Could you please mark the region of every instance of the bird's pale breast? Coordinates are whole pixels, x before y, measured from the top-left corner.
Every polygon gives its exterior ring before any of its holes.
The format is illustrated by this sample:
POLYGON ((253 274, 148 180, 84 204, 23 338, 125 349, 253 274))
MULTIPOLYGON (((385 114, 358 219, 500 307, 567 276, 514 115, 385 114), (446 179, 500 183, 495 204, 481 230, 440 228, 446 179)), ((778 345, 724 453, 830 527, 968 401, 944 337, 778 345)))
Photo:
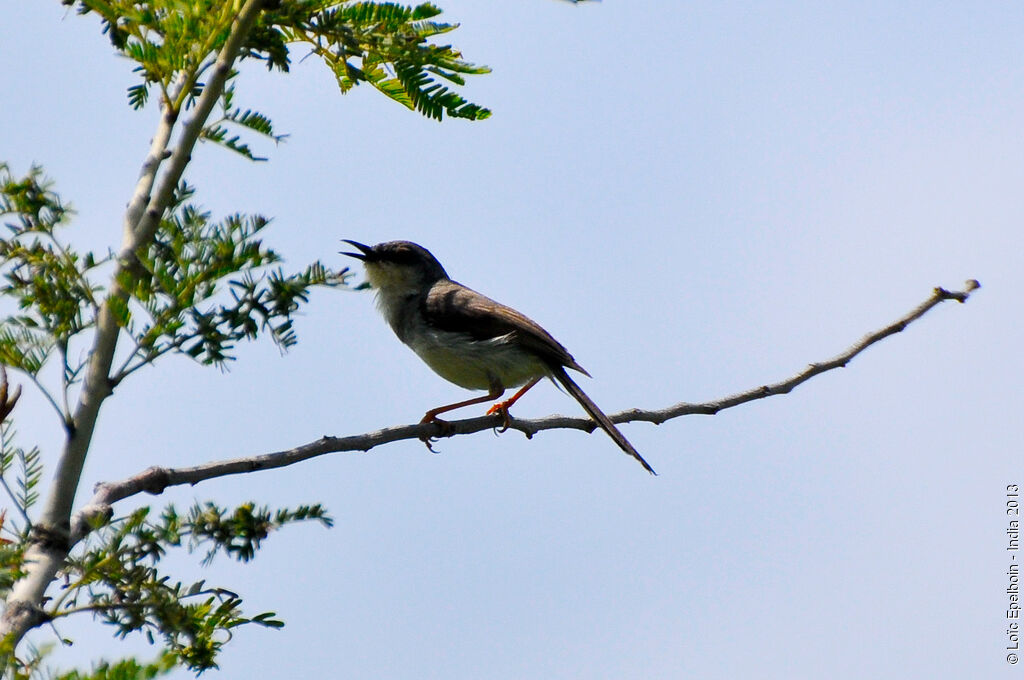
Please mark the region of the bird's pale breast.
POLYGON ((535 354, 525 351, 511 342, 507 335, 485 340, 476 340, 467 335, 431 329, 409 345, 419 357, 439 375, 449 381, 466 389, 489 390, 496 380, 502 388, 516 387, 524 384, 533 378, 547 376, 550 370, 535 354))

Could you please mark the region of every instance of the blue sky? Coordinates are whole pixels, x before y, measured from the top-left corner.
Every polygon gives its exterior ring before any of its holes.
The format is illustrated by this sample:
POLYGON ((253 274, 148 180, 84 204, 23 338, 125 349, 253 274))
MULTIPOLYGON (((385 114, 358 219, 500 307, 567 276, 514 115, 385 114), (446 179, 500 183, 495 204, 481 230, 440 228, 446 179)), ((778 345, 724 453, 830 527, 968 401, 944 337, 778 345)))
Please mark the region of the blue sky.
MULTIPOLYGON (((274 535, 251 565, 181 559, 181 578, 206 578, 241 592, 251 611, 275 610, 288 624, 282 631, 241 630, 221 660, 222 677, 573 678, 1008 677, 1005 485, 1024 482, 1020 412, 1024 78, 1024 7, 1017 3, 552 2, 481 3, 442 2, 466 58, 494 68, 466 86, 469 97, 495 110, 487 122, 434 124, 363 88, 341 97, 328 72, 310 57, 286 77, 246 65, 237 102, 266 112, 290 139, 279 147, 255 142, 270 163, 252 164, 211 146, 200 146, 187 177, 213 213, 258 212, 275 218, 268 239, 296 266, 317 257, 340 265, 339 240, 415 240, 432 250, 453 277, 530 315, 554 334, 595 378, 580 383, 606 412, 712 399, 777 380, 833 355, 922 302, 936 285, 957 288, 973 276, 984 286, 965 306, 948 303, 838 370, 780 396, 710 416, 622 427, 660 476, 652 479, 600 433, 482 434, 440 442, 438 456, 413 441, 169 492, 154 502, 325 503, 338 521, 333 530, 306 525, 274 535)), ((173 357, 122 386, 102 414, 83 488, 155 465, 176 466, 288 448, 328 434, 346 435, 418 420, 427 408, 471 396, 436 376, 394 338, 366 293, 317 292, 296 325, 301 344, 283 358, 271 344, 247 345, 226 374, 173 357)), ((100 249, 116 244, 123 210, 155 124, 155 110, 134 113, 125 103, 131 65, 113 56, 96 23, 51 2, 9 6, 0 25, 0 52, 8 66, 0 114, 0 156, 18 172, 41 162, 76 209, 75 244, 100 249)), ((84 622, 59 628, 77 643, 56 657, 64 662, 152 651, 144 641, 117 642, 103 628, 84 622)), ((51 415, 30 393, 19 408, 19 431, 53 457, 58 444, 51 415)), ((521 417, 580 412, 571 398, 544 384, 517 405, 521 417)))

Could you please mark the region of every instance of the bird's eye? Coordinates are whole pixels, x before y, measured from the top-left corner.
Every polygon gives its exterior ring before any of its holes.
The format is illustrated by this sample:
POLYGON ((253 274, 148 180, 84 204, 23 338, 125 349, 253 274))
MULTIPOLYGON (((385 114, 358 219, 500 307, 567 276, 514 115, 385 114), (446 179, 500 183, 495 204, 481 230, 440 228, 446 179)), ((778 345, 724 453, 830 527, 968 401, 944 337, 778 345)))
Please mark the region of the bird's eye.
POLYGON ((392 252, 392 260, 399 264, 411 264, 415 262, 417 258, 414 250, 407 246, 403 245, 398 247, 392 252))

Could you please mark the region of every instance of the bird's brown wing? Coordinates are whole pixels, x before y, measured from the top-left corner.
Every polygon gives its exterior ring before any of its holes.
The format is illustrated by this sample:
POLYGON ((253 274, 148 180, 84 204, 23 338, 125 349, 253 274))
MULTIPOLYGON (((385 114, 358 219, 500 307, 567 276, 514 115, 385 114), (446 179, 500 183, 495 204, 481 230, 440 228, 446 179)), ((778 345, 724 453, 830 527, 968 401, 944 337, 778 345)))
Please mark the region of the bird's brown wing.
POLYGON ((554 366, 566 366, 589 376, 562 345, 538 324, 519 312, 451 280, 443 280, 435 283, 423 301, 423 312, 428 324, 443 331, 464 333, 478 340, 485 340, 511 334, 526 348, 554 366))
POLYGON ((652 474, 656 473, 606 415, 566 373, 563 367, 573 368, 589 376, 575 361, 565 348, 538 324, 517 311, 450 280, 436 282, 423 301, 423 312, 428 324, 440 330, 466 334, 478 340, 485 340, 512 334, 521 345, 541 357, 550 367, 551 377, 559 382, 583 407, 588 414, 612 439, 622 450, 633 457, 652 474))

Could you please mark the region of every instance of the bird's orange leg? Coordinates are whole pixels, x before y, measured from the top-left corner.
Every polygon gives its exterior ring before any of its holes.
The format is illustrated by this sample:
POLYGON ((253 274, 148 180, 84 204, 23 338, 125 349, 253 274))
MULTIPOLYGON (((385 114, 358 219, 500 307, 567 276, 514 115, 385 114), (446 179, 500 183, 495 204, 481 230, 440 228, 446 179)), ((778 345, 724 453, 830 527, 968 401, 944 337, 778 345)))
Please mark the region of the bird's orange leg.
MULTIPOLYGON (((452 427, 450 423, 437 417, 439 414, 443 413, 467 406, 485 402, 501 397, 506 390, 497 383, 491 385, 491 389, 489 393, 481 397, 471 399, 460 402, 439 407, 427 411, 419 423, 424 424, 433 422, 441 426, 443 436, 450 436, 452 433, 452 427)), ((430 451, 434 452, 431 445, 433 438, 424 435, 421 439, 430 451)))
POLYGON ((434 421, 444 422, 437 418, 439 414, 467 406, 485 402, 501 397, 504 393, 505 389, 493 384, 490 392, 486 395, 456 403, 443 406, 432 409, 426 412, 426 413, 419 423, 423 424, 434 421))
POLYGON ((487 415, 498 413, 502 414, 504 419, 504 426, 497 431, 502 432, 507 430, 510 425, 510 417, 508 409, 530 389, 540 381, 542 377, 537 377, 526 384, 509 399, 499 403, 495 404, 487 411, 487 415))

